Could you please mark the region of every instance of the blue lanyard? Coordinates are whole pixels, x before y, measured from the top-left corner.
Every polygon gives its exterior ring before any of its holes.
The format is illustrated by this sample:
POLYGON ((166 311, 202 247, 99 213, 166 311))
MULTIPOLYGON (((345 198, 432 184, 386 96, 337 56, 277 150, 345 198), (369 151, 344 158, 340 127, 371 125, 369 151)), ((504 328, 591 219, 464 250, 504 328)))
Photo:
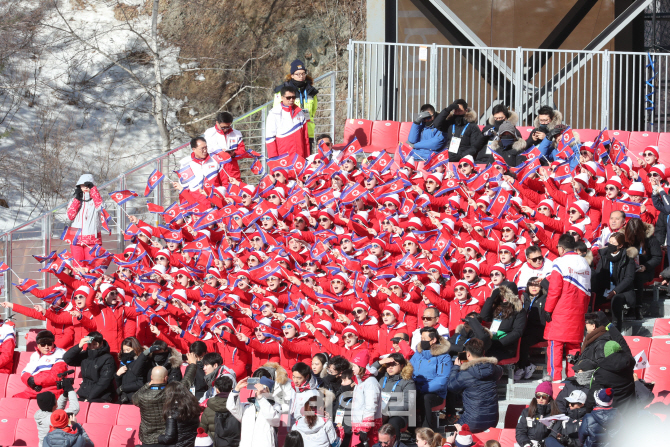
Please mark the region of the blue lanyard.
MULTIPOLYGON (((465 127, 463 129, 460 136, 457 138, 461 138, 469 125, 469 123, 467 123, 465 127)), ((452 137, 454 136, 455 130, 455 125, 452 125, 452 137)))
MULTIPOLYGON (((458 334, 455 344, 458 345, 459 340, 461 336, 461 334, 458 334)), ((471 340, 470 339, 469 337, 464 343, 464 344, 468 342, 467 341, 471 340)))
MULTIPOLYGON (((391 392, 394 392, 400 381, 399 379, 394 385, 392 388, 391 392)), ((388 379, 388 376, 385 376, 384 381, 382 386, 382 390, 384 389, 388 379)))

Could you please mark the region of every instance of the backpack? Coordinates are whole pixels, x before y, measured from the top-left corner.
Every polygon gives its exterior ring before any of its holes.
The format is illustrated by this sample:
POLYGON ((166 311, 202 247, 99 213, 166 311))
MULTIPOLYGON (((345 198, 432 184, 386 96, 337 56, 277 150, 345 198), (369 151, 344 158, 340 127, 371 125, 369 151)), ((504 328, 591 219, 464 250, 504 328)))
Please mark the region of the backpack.
POLYGON ((234 417, 228 412, 215 412, 215 426, 214 437, 213 442, 215 447, 226 445, 224 440, 227 438, 225 431, 226 423, 228 417, 234 417))

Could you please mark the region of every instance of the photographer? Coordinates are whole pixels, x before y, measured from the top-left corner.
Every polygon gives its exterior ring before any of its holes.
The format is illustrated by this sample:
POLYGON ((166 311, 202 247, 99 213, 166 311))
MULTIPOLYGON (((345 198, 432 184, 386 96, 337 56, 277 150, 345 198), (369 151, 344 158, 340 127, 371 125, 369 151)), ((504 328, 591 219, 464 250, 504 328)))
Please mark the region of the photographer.
POLYGON ((67 370, 67 365, 63 360, 64 350, 55 346, 55 337, 50 331, 44 330, 38 333, 36 338, 37 348, 36 352, 33 352, 28 363, 21 373, 21 379, 28 389, 12 397, 18 398, 34 399, 40 391, 50 391, 59 397, 62 391, 56 387, 56 383, 61 380, 58 375, 67 370))
MULTIPOLYGON (((139 438, 142 444, 156 444, 160 435, 164 433, 166 428, 166 423, 163 417, 163 410, 166 399, 165 390, 168 380, 168 372, 166 368, 162 366, 156 366, 151 371, 151 380, 133 395, 133 404, 139 407, 141 416, 139 434, 139 438)), ((188 365, 186 369, 182 383, 187 388, 191 388, 195 377, 197 359, 194 353, 189 353, 187 356, 188 365)))
POLYGON ((183 378, 180 368, 182 361, 182 355, 176 349, 168 347, 167 343, 161 340, 156 340, 150 348, 145 349, 138 359, 147 362, 147 381, 151 380, 152 369, 157 366, 162 366, 168 371, 168 383, 175 381, 179 381, 183 378))
POLYGON ((115 381, 117 387, 116 391, 119 397, 119 404, 131 404, 134 393, 142 387, 146 382, 146 374, 145 370, 146 366, 146 357, 139 358, 142 353, 142 347, 139 342, 135 337, 129 337, 124 339, 121 345, 121 353, 119 353, 119 368, 116 372, 115 381))
POLYGON ((87 246, 92 247, 97 244, 102 246, 101 231, 101 223, 102 199, 95 185, 92 174, 83 174, 77 182, 73 198, 70 202, 67 208, 67 216, 72 222, 69 227, 82 230, 79 237, 70 247, 71 255, 78 261, 90 260, 94 261, 95 257, 87 246))
POLYGON ((81 339, 78 345, 73 347, 64 354, 63 359, 67 365, 76 367, 80 366, 83 380, 77 392, 79 400, 87 402, 111 402, 114 391, 113 380, 116 367, 113 356, 109 353, 109 345, 98 331, 92 331, 88 336, 81 339), (86 345, 86 350, 82 349, 86 345))
POLYGON ((526 141, 528 148, 532 147, 534 145, 539 146, 541 142, 545 139, 556 126, 562 123, 563 118, 562 113, 549 106, 542 106, 538 111, 537 116, 534 121, 534 128, 526 141))
POLYGON ((39 443, 39 447, 42 447, 42 441, 49 431, 51 414, 58 409, 64 410, 66 406, 69 402, 69 407, 66 413, 76 416, 80 409, 76 392, 73 389, 71 380, 63 381, 63 393, 57 400, 53 393, 48 391, 38 394, 36 398, 39 409, 35 412, 34 417, 37 427, 39 443))

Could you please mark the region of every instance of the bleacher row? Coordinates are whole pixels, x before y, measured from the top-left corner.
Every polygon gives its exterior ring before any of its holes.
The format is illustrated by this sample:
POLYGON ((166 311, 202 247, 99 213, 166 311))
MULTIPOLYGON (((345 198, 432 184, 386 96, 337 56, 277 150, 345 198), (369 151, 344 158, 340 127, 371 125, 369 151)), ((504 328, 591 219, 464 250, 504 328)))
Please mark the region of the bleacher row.
MULTIPOLYGON (((411 128, 412 122, 381 121, 375 121, 360 119, 348 119, 345 124, 343 140, 346 144, 356 137, 365 152, 372 152, 384 150, 395 153, 399 142, 407 141, 411 128)), ((670 148, 670 133, 613 130, 609 133, 633 152, 636 156, 647 146, 659 146, 660 163, 670 166, 670 150, 663 150, 667 147, 670 148)), ((596 129, 574 129, 579 135, 581 142, 594 141, 597 137, 600 131, 596 129)), ((523 138, 527 139, 534 128, 531 126, 516 126, 523 138)), ((480 130, 485 126, 480 125, 480 130)), ((632 161, 636 162, 635 156, 632 161)))

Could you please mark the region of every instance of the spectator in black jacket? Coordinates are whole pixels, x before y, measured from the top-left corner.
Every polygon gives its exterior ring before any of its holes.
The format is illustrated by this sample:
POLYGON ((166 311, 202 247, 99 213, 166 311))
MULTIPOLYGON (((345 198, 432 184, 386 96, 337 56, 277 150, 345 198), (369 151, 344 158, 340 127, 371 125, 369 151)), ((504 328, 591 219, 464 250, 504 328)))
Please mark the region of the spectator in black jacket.
POLYGON ((614 233, 610 236, 608 246, 599 250, 600 259, 598 261, 592 281, 593 288, 596 295, 596 307, 607 301, 611 301, 612 321, 621 332, 622 328, 624 305, 627 304, 630 308, 634 308, 635 304, 634 279, 636 267, 636 259, 638 252, 637 248, 627 246, 624 234, 620 233, 614 233))
MULTIPOLYGON (((650 180, 653 190, 651 198, 653 205, 660 213, 657 222, 657 226, 658 226, 663 215, 667 216, 670 215, 670 196, 665 191, 660 182, 662 180, 658 177, 651 177, 650 180)), ((665 219, 662 224, 665 225, 665 233, 666 235, 661 244, 662 245, 670 246, 670 220, 665 219)), ((667 254, 670 265, 670 250, 668 250, 667 254)))
POLYGON ((482 134, 477 124, 478 118, 476 112, 469 108, 467 102, 462 99, 458 99, 448 107, 441 111, 434 120, 433 127, 445 133, 447 151, 449 151, 449 162, 457 162, 467 155, 472 156, 473 160, 486 143, 486 139, 482 134))
POLYGON ((114 359, 110 352, 109 346, 100 332, 94 331, 81 339, 78 345, 71 348, 64 354, 63 359, 69 366, 81 367, 81 373, 83 380, 77 392, 80 401, 93 402, 111 402, 114 391, 114 375, 116 367, 114 359), (88 348, 83 350, 84 345, 88 348))
MULTIPOLYGON (((492 108, 492 114, 488 120, 488 124, 482 129, 482 133, 489 144, 498 138, 502 124, 507 123, 513 126, 516 126, 518 122, 518 116, 515 112, 511 111, 503 104, 498 104, 492 108)), ((476 163, 488 164, 493 162, 493 158, 487 150, 486 147, 479 151, 475 159, 476 163)), ((519 138, 521 138, 521 133, 514 127, 515 130, 514 135, 519 138)))
POLYGON ((227 376, 222 376, 215 380, 214 384, 217 394, 213 397, 207 400, 207 408, 205 408, 200 421, 200 425, 214 442, 214 447, 238 447, 240 440, 240 436, 241 424, 226 408, 227 399, 233 387, 233 382, 231 378, 227 376))
POLYGON ((523 311, 523 303, 519 297, 515 285, 512 283, 508 285, 501 285, 494 290, 485 302, 481 310, 481 315, 483 320, 491 323, 490 329, 491 335, 491 347, 486 351, 488 355, 500 360, 515 357, 519 340, 523 333, 526 322, 526 315, 523 311))
POLYGON ((540 422, 540 419, 559 414, 559 410, 553 398, 553 393, 551 381, 544 381, 538 385, 535 392, 535 396, 531 401, 529 407, 523 410, 516 426, 516 441, 520 447, 527 447, 538 444, 541 445, 551 432, 550 428, 540 422))
POLYGON ((116 390, 120 404, 132 404, 132 395, 146 383, 146 357, 142 357, 142 360, 138 361, 139 357, 142 353, 142 348, 138 340, 134 337, 128 337, 122 341, 121 347, 121 351, 118 356, 120 366, 116 373, 115 378, 116 390))
POLYGON ((163 366, 168 372, 168 383, 182 380, 181 366, 182 362, 182 355, 176 349, 168 347, 167 343, 161 340, 155 340, 151 347, 145 350, 139 357, 146 356, 147 367, 146 380, 147 382, 151 380, 151 371, 156 366, 163 366))
POLYGON ((585 407, 585 403, 587 396, 585 392, 579 390, 575 390, 566 398, 569 408, 565 413, 570 419, 566 421, 558 421, 552 424, 550 437, 545 439, 545 447, 579 447, 578 432, 587 410, 585 407))
POLYGON ((210 387, 206 381, 205 378, 203 359, 207 352, 207 345, 203 342, 198 340, 192 343, 189 347, 189 352, 195 354, 197 359, 196 366, 196 374, 194 384, 195 397, 200 400, 210 387))
POLYGON ((483 347, 485 351, 491 346, 491 333, 481 325, 483 320, 480 314, 476 312, 471 312, 462 319, 463 323, 458 325, 455 330, 455 333, 449 339, 450 345, 449 354, 454 356, 463 351, 465 343, 471 339, 475 338, 482 341, 484 345, 483 347))
POLYGON ((662 263, 662 252, 661 247, 658 241, 654 236, 654 226, 650 224, 644 223, 640 218, 632 218, 627 222, 624 233, 626 244, 637 249, 639 257, 634 278, 635 298, 635 319, 642 319, 641 306, 644 284, 655 278, 655 274, 656 268, 662 263))
POLYGON ((174 382, 166 384, 165 391, 165 402, 163 408, 163 416, 165 420, 166 426, 164 434, 158 435, 158 443, 165 446, 186 447, 191 447, 194 445, 198 428, 200 424, 200 415, 202 411, 197 399, 191 393, 188 387, 180 382, 174 382))
POLYGON ((636 402, 635 383, 634 371, 635 361, 627 344, 621 345, 615 341, 608 341, 604 348, 605 358, 599 362, 593 376, 590 386, 591 391, 588 393, 587 406, 590 410, 595 406, 594 395, 594 391, 606 387, 611 388, 615 407, 622 411, 627 410, 635 406, 636 402))
POLYGON ((464 411, 459 420, 459 425, 468 424, 473 433, 478 433, 496 425, 499 418, 498 404, 497 381, 501 378, 503 371, 494 357, 484 357, 484 343, 477 339, 470 339, 464 346, 467 360, 462 361, 457 357, 452 368, 448 382, 448 392, 462 393, 464 411))
POLYGON ((538 113, 534 121, 534 128, 526 141, 529 148, 534 145, 539 146, 542 141, 548 136, 549 132, 562 123, 563 118, 562 113, 549 106, 542 106, 538 111, 538 113))
MULTIPOLYGON (((517 135, 518 130, 511 123, 505 122, 500 127, 498 131, 498 136, 490 144, 490 149, 504 158, 506 164, 510 167, 515 167, 526 161, 526 157, 522 153, 527 149, 527 142, 519 135, 517 135)), ((490 162, 493 162, 493 156, 490 154, 490 162)))
POLYGON ((603 311, 592 313, 587 313, 585 316, 586 335, 581 347, 579 360, 590 360, 597 364, 605 358, 604 347, 607 342, 613 340, 623 346, 626 342, 622 335, 613 324, 609 322, 603 311))
POLYGON ((546 300, 549 285, 547 279, 541 280, 537 277, 529 278, 522 296, 524 308, 524 312, 527 317, 523 333, 519 350, 519 360, 516 365, 515 377, 515 381, 531 378, 536 369, 536 365, 531 363, 529 354, 531 346, 544 341, 544 332, 546 324, 544 308, 546 300))

